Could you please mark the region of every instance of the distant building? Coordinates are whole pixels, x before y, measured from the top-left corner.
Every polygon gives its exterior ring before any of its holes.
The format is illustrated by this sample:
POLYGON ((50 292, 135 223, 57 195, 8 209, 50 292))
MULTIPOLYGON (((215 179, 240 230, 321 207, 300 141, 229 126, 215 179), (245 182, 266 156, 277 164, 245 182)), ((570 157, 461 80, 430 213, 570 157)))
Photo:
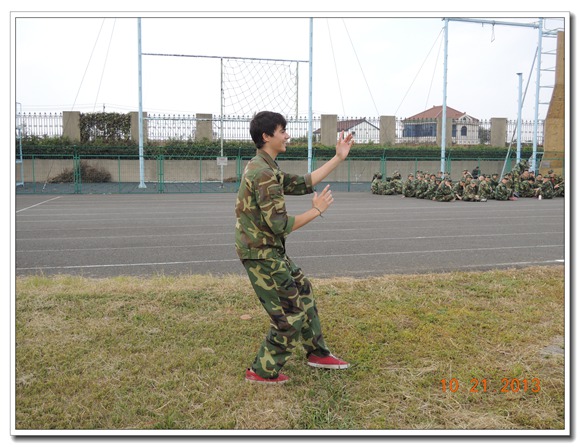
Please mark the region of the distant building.
MULTIPOLYGON (((350 133, 353 135, 355 143, 365 143, 376 140, 379 130, 379 128, 368 121, 364 118, 360 118, 356 119, 352 119, 340 121, 337 121, 337 140, 339 135, 343 130, 345 134, 350 133)), ((316 141, 320 141, 321 129, 317 129, 313 134, 316 141)))
MULTIPOLYGON (((433 107, 403 120, 403 140, 415 141, 422 138, 426 141, 435 141, 437 136, 437 123, 438 119, 442 118, 442 106, 433 106, 433 107)), ((452 119, 452 141, 456 144, 466 145, 473 144, 479 144, 479 120, 465 113, 447 106, 447 118, 452 119)))

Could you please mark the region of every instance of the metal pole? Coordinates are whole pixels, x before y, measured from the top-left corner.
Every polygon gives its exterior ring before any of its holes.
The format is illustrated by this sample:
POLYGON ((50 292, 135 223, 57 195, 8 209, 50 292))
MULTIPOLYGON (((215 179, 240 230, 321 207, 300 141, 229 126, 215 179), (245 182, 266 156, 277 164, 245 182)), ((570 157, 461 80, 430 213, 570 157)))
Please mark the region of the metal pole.
POLYGON ((16 102, 16 128, 18 131, 19 159, 18 157, 17 163, 20 164, 20 182, 16 181, 16 186, 24 186, 24 169, 23 165, 22 144, 23 123, 22 114, 22 107, 20 102, 16 102))
MULTIPOLYGON (((224 105, 225 99, 223 83, 223 58, 220 58, 220 85, 221 91, 220 122, 220 157, 223 157, 223 123, 224 105)), ((220 165, 220 176, 221 186, 223 189, 223 165, 220 165)), ((201 176, 200 178, 200 185, 201 183, 201 176)))
POLYGON ((139 188, 146 188, 144 181, 144 169, 143 146, 143 121, 142 98, 142 60, 141 37, 141 18, 138 18, 138 95, 139 109, 138 113, 139 127, 139 159, 140 181, 139 188))
POLYGON ((310 18, 309 41, 309 94, 308 117, 308 172, 312 172, 312 117, 312 88, 313 68, 312 64, 313 54, 313 18, 310 18))
POLYGON ((521 124, 522 116, 521 118, 522 108, 522 73, 517 73, 518 77, 518 108, 517 131, 517 151, 516 153, 517 163, 519 163, 521 158, 521 124))
POLYGON ((533 148, 532 161, 530 168, 535 174, 536 172, 537 141, 538 124, 539 106, 540 85, 541 65, 542 44, 543 22, 543 18, 539 18, 538 35, 537 61, 536 72, 536 92, 534 114, 533 148))
POLYGON ((295 117, 298 121, 299 107, 299 62, 296 62, 296 96, 295 113, 295 117))
POLYGON ((445 17, 444 36, 444 59, 443 63, 444 67, 443 86, 443 101, 442 110, 441 143, 441 161, 440 170, 445 173, 445 160, 446 138, 446 128, 447 114, 446 110, 447 94, 447 71, 448 49, 448 29, 449 19, 445 17))

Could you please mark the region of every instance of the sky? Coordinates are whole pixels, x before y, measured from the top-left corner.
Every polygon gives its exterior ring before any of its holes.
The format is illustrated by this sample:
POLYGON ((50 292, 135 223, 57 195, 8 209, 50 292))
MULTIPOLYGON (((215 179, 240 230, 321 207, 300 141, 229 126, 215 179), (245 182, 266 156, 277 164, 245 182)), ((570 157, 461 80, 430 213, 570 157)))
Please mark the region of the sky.
MULTIPOLYGON (((138 35, 137 17, 141 16, 142 83, 142 108, 150 114, 221 114, 220 57, 300 60, 298 74, 298 115, 308 115, 310 16, 314 16, 312 24, 312 109, 315 116, 328 113, 351 117, 373 117, 389 115, 406 118, 443 103, 444 17, 451 17, 448 29, 447 105, 481 120, 496 117, 517 118, 519 87, 517 72, 522 73, 524 101, 521 119, 534 120, 536 70, 531 71, 538 42, 538 31, 534 28, 461 22, 457 18, 468 17, 506 22, 535 23, 540 15, 531 13, 495 13, 462 15, 438 13, 348 13, 328 12, 309 13, 267 13, 248 15, 226 12, 197 14, 147 13, 134 11, 99 13, 15 13, 13 32, 15 96, 18 109, 24 112, 57 112, 72 110, 84 112, 137 112, 139 105, 138 35), (213 57, 186 57, 152 56, 147 53, 213 57)), ((547 28, 568 27, 561 13, 544 13, 547 28)), ((553 85, 554 72, 543 72, 540 85, 553 85)), ((546 38, 542 40, 544 53, 555 48, 555 38, 546 38)), ((555 56, 543 55, 542 68, 555 67, 555 56)), ((540 88, 540 102, 549 102, 551 88, 540 88)), ((547 105, 539 105, 539 119, 546 117, 547 105)))

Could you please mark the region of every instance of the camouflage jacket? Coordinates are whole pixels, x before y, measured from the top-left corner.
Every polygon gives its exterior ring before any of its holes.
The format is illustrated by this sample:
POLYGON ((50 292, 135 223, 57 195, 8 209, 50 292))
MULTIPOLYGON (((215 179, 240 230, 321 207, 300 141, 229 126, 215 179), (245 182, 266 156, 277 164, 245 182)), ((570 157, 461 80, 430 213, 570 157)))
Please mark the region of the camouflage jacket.
POLYGON ((540 188, 541 188, 540 193, 543 197, 543 198, 550 199, 554 197, 554 189, 552 184, 551 181, 546 181, 548 182, 544 182, 540 188))
POLYGON ((495 191, 495 199, 498 200, 507 200, 511 197, 512 193, 512 189, 507 186, 507 184, 499 183, 495 191))
POLYGON ((427 180, 423 179, 417 185, 415 191, 415 197, 420 198, 424 198, 429 188, 429 183, 427 180))
POLYGON ((471 183, 466 184, 463 190, 463 195, 461 196, 465 199, 474 199, 477 194, 477 188, 474 184, 470 182, 471 183))
POLYGON ((439 186, 435 194, 435 198, 440 198, 453 196, 454 198, 454 191, 453 187, 448 185, 443 182, 439 185, 439 186))
POLYGON ((427 191, 425 194, 425 199, 429 199, 430 200, 434 198, 436 193, 438 189, 440 184, 435 183, 437 182, 433 182, 431 183, 430 183, 427 191))
POLYGON ((300 195, 312 193, 313 189, 310 173, 303 176, 288 174, 282 171, 274 160, 264 151, 258 150, 256 156, 248 162, 242 177, 236 201, 235 211, 236 215, 235 240, 236 251, 240 259, 264 259, 276 257, 285 252, 285 239, 292 230, 295 218, 287 214, 285 203, 284 194, 293 195, 300 195))
POLYGON ((402 194, 406 197, 414 197, 415 195, 415 183, 413 179, 413 181, 407 180, 403 185, 402 190, 402 194))
POLYGON ((402 194, 403 183, 401 179, 399 178, 391 180, 390 187, 392 189, 393 189, 395 194, 402 194))
POLYGON ((494 196, 494 192, 491 185, 488 181, 482 181, 478 187, 478 191, 480 198, 493 198, 494 196))

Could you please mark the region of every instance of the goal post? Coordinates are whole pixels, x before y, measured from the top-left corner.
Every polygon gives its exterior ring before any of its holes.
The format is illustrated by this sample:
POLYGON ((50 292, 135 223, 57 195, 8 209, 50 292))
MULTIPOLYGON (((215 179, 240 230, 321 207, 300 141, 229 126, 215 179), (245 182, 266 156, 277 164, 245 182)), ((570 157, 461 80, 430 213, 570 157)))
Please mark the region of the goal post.
MULTIPOLYGON (((275 111, 285 116, 298 118, 299 78, 299 63, 308 61, 293 60, 229 57, 221 57, 221 70, 220 154, 223 158, 223 133, 224 119, 228 116, 251 116, 262 110, 270 110, 275 111)), ((223 186, 223 166, 221 166, 221 180, 223 186)))
POLYGON ((222 106, 222 115, 252 115, 262 110, 272 110, 288 117, 298 117, 299 75, 299 63, 308 61, 290 60, 224 57, 221 60, 222 80, 221 84, 222 106))
MULTIPOLYGON (((224 120, 233 119, 238 119, 242 116, 251 116, 262 110, 270 110, 275 111, 290 118, 298 118, 299 102, 299 64, 310 62, 305 60, 295 60, 196 55, 178 54, 144 53, 138 52, 142 55, 216 59, 220 59, 220 159, 224 156, 223 146, 224 136, 224 120)), ((223 165, 220 165, 221 176, 220 180, 223 186, 223 165)))

